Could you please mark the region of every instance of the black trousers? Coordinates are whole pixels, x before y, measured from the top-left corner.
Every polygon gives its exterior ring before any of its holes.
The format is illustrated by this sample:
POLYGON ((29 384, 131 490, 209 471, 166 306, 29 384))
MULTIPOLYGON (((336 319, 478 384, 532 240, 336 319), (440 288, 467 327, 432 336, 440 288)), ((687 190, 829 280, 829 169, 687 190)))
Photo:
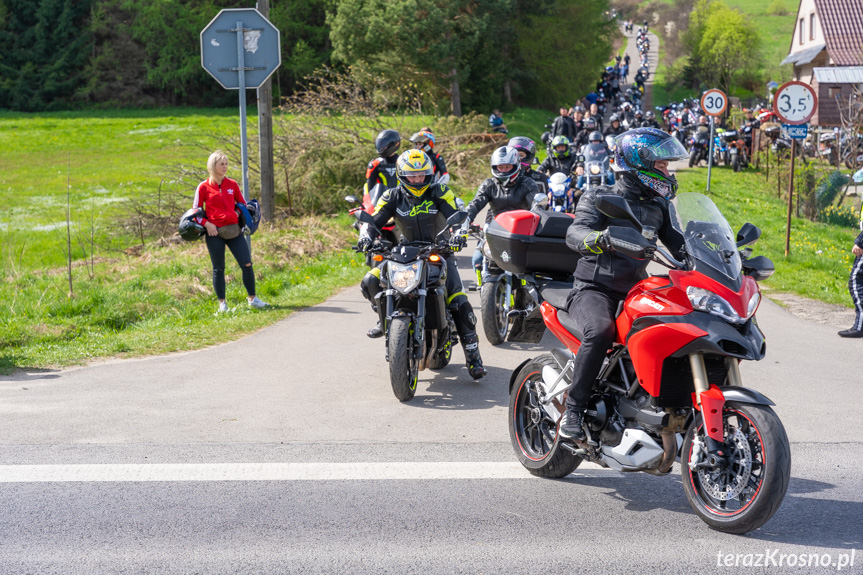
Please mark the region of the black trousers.
POLYGON ((586 409, 593 385, 598 375, 607 352, 613 345, 616 333, 615 316, 619 303, 624 298, 590 287, 585 287, 571 296, 568 308, 570 316, 582 330, 584 337, 574 360, 574 370, 572 382, 569 388, 566 403, 568 409, 579 411, 586 409))
POLYGON ((231 240, 225 240, 218 236, 205 236, 213 270, 213 286, 218 299, 224 301, 226 292, 225 283, 225 247, 227 246, 235 258, 242 271, 242 278, 244 286, 249 296, 255 296, 255 277, 251 262, 251 255, 244 234, 242 234, 231 240))
POLYGON ((853 328, 858 331, 863 331, 863 256, 856 256, 851 272, 849 280, 849 290, 856 309, 856 315, 853 328))

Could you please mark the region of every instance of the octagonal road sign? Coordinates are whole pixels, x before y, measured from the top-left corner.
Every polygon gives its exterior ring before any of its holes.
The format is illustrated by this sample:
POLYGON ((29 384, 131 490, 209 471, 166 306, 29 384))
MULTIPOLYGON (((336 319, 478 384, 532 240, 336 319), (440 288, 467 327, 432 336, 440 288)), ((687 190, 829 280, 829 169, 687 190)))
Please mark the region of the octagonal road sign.
POLYGON ((281 64, 280 32, 270 21, 254 8, 223 9, 200 33, 202 67, 215 78, 220 85, 227 89, 240 89, 238 48, 239 34, 238 24, 242 27, 243 49, 243 60, 245 87, 251 89, 260 87, 281 64))

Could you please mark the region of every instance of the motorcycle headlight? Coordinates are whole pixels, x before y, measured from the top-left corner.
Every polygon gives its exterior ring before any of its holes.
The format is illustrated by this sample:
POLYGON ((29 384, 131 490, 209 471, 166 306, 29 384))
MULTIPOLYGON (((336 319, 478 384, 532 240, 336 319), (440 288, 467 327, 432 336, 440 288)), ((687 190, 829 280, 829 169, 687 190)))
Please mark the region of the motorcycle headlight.
MULTIPOLYGON (((688 297, 694 309, 701 311, 707 312, 722 318, 732 323, 740 324, 745 322, 733 308, 725 299, 710 291, 700 288, 689 286, 686 291, 688 297)), ((750 301, 750 307, 753 302, 750 301)))
POLYGON ((751 317, 755 312, 761 300, 761 296, 760 293, 755 293, 750 299, 747 308, 747 319, 751 317))
POLYGON ((401 293, 406 294, 416 288, 420 281, 422 276, 422 262, 417 262, 405 264, 390 262, 388 265, 388 275, 389 285, 396 288, 401 293))
POLYGON ((590 166, 590 173, 594 175, 596 175, 600 174, 601 169, 599 165, 595 164, 594 164, 590 166))
POLYGON ((481 252, 485 258, 486 257, 489 260, 493 260, 492 254, 488 243, 487 241, 482 244, 481 252))

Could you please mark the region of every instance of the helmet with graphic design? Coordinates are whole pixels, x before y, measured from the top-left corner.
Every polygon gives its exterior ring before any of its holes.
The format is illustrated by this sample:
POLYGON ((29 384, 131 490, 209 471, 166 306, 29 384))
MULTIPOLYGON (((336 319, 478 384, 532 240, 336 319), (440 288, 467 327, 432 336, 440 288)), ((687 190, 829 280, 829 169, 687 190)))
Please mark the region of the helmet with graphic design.
POLYGON ((400 143, 400 134, 395 130, 387 129, 380 132, 377 137, 375 143, 376 150, 382 158, 387 158, 397 153, 400 143))
POLYGON ((656 161, 670 161, 688 158, 688 153, 678 139, 659 129, 653 128, 637 128, 626 132, 617 137, 612 168, 661 197, 671 201, 676 194, 678 185, 675 177, 669 173, 656 168, 656 161))
POLYGON ((530 138, 518 136, 510 139, 507 145, 512 148, 516 149, 520 157, 523 168, 529 168, 536 156, 536 145, 530 138))
POLYGON ((396 174, 400 185, 409 192, 408 199, 418 199, 422 197, 433 181, 434 175, 434 170, 432 162, 426 153, 421 150, 414 149, 403 152, 399 157, 396 163, 396 174))
POLYGON ((503 146, 495 150, 492 155, 490 163, 492 175, 505 187, 509 187, 515 184, 522 172, 522 168, 517 149, 509 146, 503 146))
POLYGON ((551 147, 552 152, 555 157, 560 159, 569 157, 570 153, 570 140, 566 136, 558 135, 552 140, 551 147))
POLYGON ((410 141, 415 145, 415 148, 420 149, 429 154, 431 154, 435 144, 435 136, 429 131, 420 131, 415 133, 410 137, 410 141))

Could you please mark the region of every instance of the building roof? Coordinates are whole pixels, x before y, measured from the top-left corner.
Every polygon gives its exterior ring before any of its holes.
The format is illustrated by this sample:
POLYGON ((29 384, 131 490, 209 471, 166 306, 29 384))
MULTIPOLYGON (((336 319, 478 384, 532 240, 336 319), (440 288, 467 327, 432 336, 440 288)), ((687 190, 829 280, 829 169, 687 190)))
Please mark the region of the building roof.
POLYGON ((819 44, 819 45, 797 52, 787 55, 781 62, 782 65, 790 63, 798 65, 808 64, 817 57, 820 52, 824 50, 826 46, 825 44, 819 44))
POLYGON ((828 54, 836 66, 848 66, 863 65, 863 2, 859 0, 814 0, 817 12, 825 38, 828 54))
POLYGON ((845 66, 841 67, 817 67, 813 68, 814 79, 820 84, 825 83, 837 84, 838 83, 844 83, 859 84, 863 83, 863 66, 845 66))

